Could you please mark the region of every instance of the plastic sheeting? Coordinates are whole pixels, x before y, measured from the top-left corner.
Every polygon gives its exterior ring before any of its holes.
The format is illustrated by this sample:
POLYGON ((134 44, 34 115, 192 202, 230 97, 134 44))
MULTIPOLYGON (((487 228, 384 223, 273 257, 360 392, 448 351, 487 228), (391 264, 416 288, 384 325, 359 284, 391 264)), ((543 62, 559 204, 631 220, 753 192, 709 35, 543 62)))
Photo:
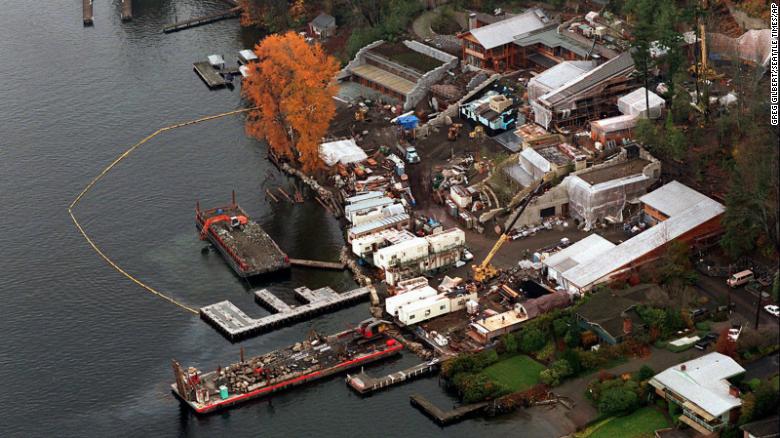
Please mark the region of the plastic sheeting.
POLYGON ((323 143, 320 145, 319 154, 324 163, 328 166, 333 166, 339 163, 346 164, 363 161, 368 158, 365 152, 357 145, 353 139, 349 139, 323 143))
POLYGON ((619 98, 617 104, 621 113, 625 115, 636 115, 647 118, 649 112, 649 118, 659 118, 665 106, 665 100, 651 91, 648 91, 647 96, 645 92, 646 88, 642 87, 630 93, 619 98), (647 111, 647 101, 649 97, 649 111, 647 111))
POLYGON ((609 216, 621 221, 623 220, 622 212, 627 201, 637 198, 645 193, 652 180, 643 174, 619 178, 598 184, 592 185, 576 175, 567 177, 562 184, 565 184, 568 194, 571 215, 584 223, 586 231, 592 229, 595 224, 609 216))

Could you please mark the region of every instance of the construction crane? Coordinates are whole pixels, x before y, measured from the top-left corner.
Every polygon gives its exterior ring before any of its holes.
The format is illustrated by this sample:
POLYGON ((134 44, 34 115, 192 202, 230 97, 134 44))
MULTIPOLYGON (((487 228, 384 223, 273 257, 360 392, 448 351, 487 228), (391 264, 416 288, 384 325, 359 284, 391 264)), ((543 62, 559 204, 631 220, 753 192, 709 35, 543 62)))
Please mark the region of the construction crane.
MULTIPOLYGON (((696 76, 698 82, 703 82, 709 80, 715 80, 720 79, 725 76, 722 74, 718 74, 714 69, 709 66, 708 61, 706 28, 703 20, 699 22, 698 27, 700 38, 700 60, 689 67, 689 73, 696 76)), ((708 0, 702 0, 701 5, 701 10, 708 10, 708 0)))
POLYGON ((474 279, 479 282, 483 282, 492 279, 498 275, 498 269, 490 263, 502 246, 509 238, 508 232, 511 230, 526 208, 535 197, 539 195, 548 184, 543 180, 533 191, 526 196, 511 222, 500 236, 490 251, 481 264, 472 266, 474 279))

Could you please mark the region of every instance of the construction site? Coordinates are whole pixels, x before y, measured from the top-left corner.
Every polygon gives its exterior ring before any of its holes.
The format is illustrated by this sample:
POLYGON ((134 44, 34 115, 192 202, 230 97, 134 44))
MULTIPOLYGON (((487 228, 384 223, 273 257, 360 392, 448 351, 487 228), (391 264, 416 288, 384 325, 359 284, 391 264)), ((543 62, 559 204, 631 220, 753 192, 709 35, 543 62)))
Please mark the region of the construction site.
MULTIPOLYGON (((313 175, 303 174, 293 162, 270 154, 274 164, 306 186, 292 203, 312 194, 325 212, 338 218, 345 234, 341 262, 364 287, 340 294, 328 288, 295 290, 304 305, 286 303, 264 290, 254 292, 259 303, 275 313, 260 319, 249 317, 227 300, 201 309, 201 316, 232 340, 268 331, 285 322, 306 319, 344 303, 370 296, 372 314, 390 334, 375 339, 369 329, 306 342, 207 374, 175 365, 175 393, 200 413, 289 386, 286 382, 305 382, 322 376, 407 347, 425 361, 380 378, 362 372, 347 376, 347 383, 360 394, 370 393, 438 370, 440 362, 501 346, 504 339, 543 316, 571 308, 599 289, 633 281, 677 243, 702 253, 711 249, 722 235, 723 201, 675 179, 676 172, 664 169, 669 159, 654 157, 654 145, 637 142, 637 127, 643 120, 656 121, 669 114, 668 87, 658 75, 643 80, 631 48, 631 28, 606 9, 565 17, 551 17, 539 8, 517 14, 469 15, 468 30, 460 34, 461 58, 419 41, 387 42, 380 40, 363 47, 337 75, 336 114, 318 147, 322 167, 313 175), (358 348, 334 343, 343 336, 357 343, 358 348)), ((703 23, 679 40, 689 66, 690 108, 703 115, 727 110, 738 98, 725 75, 714 70, 711 61, 725 62, 725 52, 739 55, 736 61, 766 66, 766 55, 747 56, 753 30, 736 37, 708 31, 703 23)), ((231 207, 198 212, 198 227, 240 276, 288 268, 291 261, 234 202, 231 207), (255 245, 263 254, 242 251, 242 245, 255 245)), ((667 49, 655 41, 651 55, 660 59, 667 49)), ((280 203, 277 194, 267 191, 267 202, 280 203)), ((588 331, 587 338, 592 346, 597 335, 588 331)), ((484 409, 475 405, 468 413, 484 409)))

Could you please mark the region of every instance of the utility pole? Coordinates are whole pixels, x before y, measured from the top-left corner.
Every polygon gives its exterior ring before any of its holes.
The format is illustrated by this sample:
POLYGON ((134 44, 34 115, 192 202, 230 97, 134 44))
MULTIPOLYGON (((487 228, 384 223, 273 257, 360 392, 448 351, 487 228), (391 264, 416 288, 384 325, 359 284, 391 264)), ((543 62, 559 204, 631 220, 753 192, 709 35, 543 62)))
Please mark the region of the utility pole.
POLYGON ((756 307, 755 318, 754 329, 758 330, 759 325, 760 313, 761 306, 762 300, 762 290, 757 290, 758 294, 756 307))

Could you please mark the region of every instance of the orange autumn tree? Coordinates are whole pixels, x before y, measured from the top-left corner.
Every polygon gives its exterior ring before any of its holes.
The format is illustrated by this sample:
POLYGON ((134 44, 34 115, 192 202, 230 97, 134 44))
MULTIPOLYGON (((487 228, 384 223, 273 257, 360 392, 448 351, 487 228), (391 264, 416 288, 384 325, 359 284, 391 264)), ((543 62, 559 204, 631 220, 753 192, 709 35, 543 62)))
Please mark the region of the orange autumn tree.
POLYGON ((249 65, 249 73, 243 84, 243 94, 257 109, 250 112, 246 124, 247 133, 256 138, 266 140, 273 152, 280 156, 299 161, 305 172, 313 170, 321 165, 318 151, 320 139, 324 136, 335 113, 335 105, 332 98, 337 91, 332 79, 340 68, 336 59, 326 54, 318 44, 310 45, 297 33, 289 32, 282 35, 274 34, 265 38, 254 49, 260 61, 249 65))

